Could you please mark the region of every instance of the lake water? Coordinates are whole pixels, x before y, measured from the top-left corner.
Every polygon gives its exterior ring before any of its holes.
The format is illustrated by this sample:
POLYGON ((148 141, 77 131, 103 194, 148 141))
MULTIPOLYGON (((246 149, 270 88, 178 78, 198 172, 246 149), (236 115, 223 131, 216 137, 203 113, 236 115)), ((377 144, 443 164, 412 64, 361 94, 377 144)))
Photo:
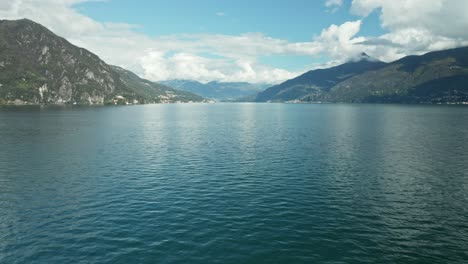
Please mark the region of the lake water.
POLYGON ((243 104, 185 104, 111 107, 40 108, 36 107, 0 108, 0 263, 468 263, 468 107, 444 106, 243 104))

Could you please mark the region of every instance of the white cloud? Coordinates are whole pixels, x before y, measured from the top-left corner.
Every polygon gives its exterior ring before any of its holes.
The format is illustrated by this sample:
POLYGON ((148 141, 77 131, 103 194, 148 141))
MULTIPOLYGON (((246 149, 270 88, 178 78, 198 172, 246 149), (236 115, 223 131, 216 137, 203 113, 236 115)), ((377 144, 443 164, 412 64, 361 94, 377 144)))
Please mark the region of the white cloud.
POLYGON ((395 59, 408 54, 419 54, 431 51, 468 45, 468 18, 467 14, 468 6, 468 1, 464 0, 396 0, 389 1, 380 0, 353 0, 351 10, 351 12, 364 17, 375 11, 380 12, 380 19, 382 27, 390 31, 379 37, 380 44, 387 43, 390 45, 373 46, 373 49, 377 51, 380 56, 390 59, 395 59), (384 55, 384 50, 387 55, 384 55))
POLYGON ((314 39, 310 46, 316 47, 315 53, 325 54, 332 58, 332 60, 341 61, 347 60, 349 58, 354 56, 362 51, 362 47, 356 44, 366 40, 362 37, 354 37, 360 30, 361 25, 362 23, 360 19, 356 21, 350 21, 346 22, 341 25, 332 25, 328 28, 323 30, 319 36, 314 39))
POLYGON ((207 82, 213 80, 221 80, 231 82, 236 82, 240 80, 254 82, 262 81, 276 83, 296 76, 302 72, 293 73, 282 69, 276 69, 259 64, 256 60, 247 58, 231 59, 222 58, 216 59, 199 56, 193 53, 176 53, 170 56, 156 50, 150 50, 140 60, 143 70, 143 75, 150 79, 156 80, 175 79, 193 79, 203 82, 207 82))
POLYGON ((343 5, 343 0, 326 0, 325 2, 325 6, 329 8, 329 12, 334 13, 343 5))
POLYGON ((217 11, 216 16, 222 17, 227 15, 223 12, 218 12, 217 11))
POLYGON ((325 2, 325 6, 327 7, 331 7, 338 6, 338 7, 342 6, 343 2, 343 0, 326 0, 325 2))

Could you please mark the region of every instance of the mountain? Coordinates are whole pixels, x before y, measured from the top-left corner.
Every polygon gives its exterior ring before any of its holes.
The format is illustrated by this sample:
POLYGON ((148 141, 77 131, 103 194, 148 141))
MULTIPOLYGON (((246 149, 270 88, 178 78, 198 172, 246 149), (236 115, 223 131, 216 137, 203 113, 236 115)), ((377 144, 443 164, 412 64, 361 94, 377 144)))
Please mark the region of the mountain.
POLYGON ((209 98, 217 100, 231 100, 242 97, 255 95, 257 93, 270 86, 271 85, 265 84, 256 84, 244 82, 220 82, 214 81, 204 84, 196 81, 186 80, 170 80, 160 82, 160 83, 182 90, 194 93, 206 98, 209 98))
POLYGON ((371 70, 375 70, 383 67, 387 64, 370 57, 367 54, 363 53, 356 58, 344 64, 332 68, 313 70, 305 73, 295 78, 269 88, 257 95, 255 101, 259 102, 274 101, 286 101, 300 99, 306 96, 325 93, 329 91, 332 87, 341 82, 352 77, 371 70))
POLYGON ((268 101, 289 101, 296 100, 302 102, 342 102, 365 103, 453 103, 468 102, 468 47, 431 52, 420 56, 408 56, 390 63, 384 63, 373 59, 364 54, 358 59, 338 66, 327 69, 314 70, 276 86, 271 87, 256 96, 255 101, 263 102, 268 101))
POLYGON ((0 103, 31 104, 94 104, 119 103, 142 103, 202 101, 201 97, 188 92, 178 90, 140 78, 131 72, 119 67, 108 65, 97 56, 86 50, 73 45, 41 25, 26 19, 20 20, 0 20, 0 103))
POLYGON ((370 71, 346 80, 338 84, 331 89, 329 93, 324 95, 320 100, 334 102, 357 102, 380 103, 445 103, 468 102, 468 47, 432 52, 419 56, 408 56, 387 65, 387 66, 374 71, 370 71))

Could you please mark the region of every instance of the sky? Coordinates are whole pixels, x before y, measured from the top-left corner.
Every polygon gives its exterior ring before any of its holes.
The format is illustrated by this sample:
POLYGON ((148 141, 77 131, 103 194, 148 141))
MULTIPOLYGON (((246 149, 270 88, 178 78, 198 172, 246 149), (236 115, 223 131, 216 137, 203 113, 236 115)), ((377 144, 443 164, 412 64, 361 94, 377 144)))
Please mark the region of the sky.
POLYGON ((189 79, 203 82, 214 81, 243 81, 257 83, 278 83, 294 77, 309 70, 328 67, 343 63, 364 52, 377 59, 388 62, 409 55, 418 55, 431 51, 468 45, 468 0, 263 0, 173 0, 169 1, 155 0, 151 1, 135 0, 0 0, 0 19, 28 18, 45 26, 74 44, 85 48, 96 54, 108 63, 126 68, 145 78, 155 81, 175 79, 189 79))

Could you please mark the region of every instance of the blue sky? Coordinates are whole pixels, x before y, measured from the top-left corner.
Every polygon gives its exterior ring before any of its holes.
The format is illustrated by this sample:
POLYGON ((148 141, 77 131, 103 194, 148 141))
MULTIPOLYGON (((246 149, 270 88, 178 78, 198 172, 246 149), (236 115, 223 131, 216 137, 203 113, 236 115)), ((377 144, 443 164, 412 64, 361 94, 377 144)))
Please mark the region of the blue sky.
MULTIPOLYGON (((276 0, 238 0, 234 1, 220 0, 199 0, 195 1, 179 0, 163 1, 159 0, 153 1, 147 1, 143 4, 137 5, 134 1, 122 0, 113 0, 104 2, 87 2, 79 4, 76 8, 82 13, 98 21, 105 22, 122 22, 140 25, 140 31, 152 36, 186 33, 218 33, 234 35, 250 32, 261 32, 271 37, 296 41, 310 41, 314 35, 318 35, 322 30, 332 24, 340 24, 360 17, 352 15, 348 12, 350 2, 344 1, 341 7, 334 12, 332 8, 326 7, 323 1, 297 0, 280 1, 276 0)), ((379 35, 383 33, 379 23, 377 14, 366 18, 360 33, 364 35, 379 35)))
POLYGON ((248 0, 152 0, 0 0, 0 18, 5 19, 29 18, 43 25, 78 46, 83 47, 95 53, 108 63, 129 69, 143 77, 155 81, 173 79, 190 79, 205 82, 214 81, 240 81, 278 83, 313 69, 333 66, 348 61, 361 52, 365 52, 376 59, 392 61, 411 54, 421 54, 431 51, 468 45, 468 31, 467 0, 248 0))
MULTIPOLYGON (((80 12, 100 22, 128 23, 138 25, 135 30, 152 37, 176 34, 194 34, 201 33, 235 35, 252 32, 258 32, 273 38, 283 39, 293 42, 303 42, 310 41, 325 28, 332 24, 341 24, 347 21, 359 19, 359 16, 353 15, 348 12, 350 5, 350 1, 342 1, 341 5, 326 6, 325 1, 295 0, 284 1, 274 0, 239 0, 233 1, 205 0, 191 1, 183 0, 161 1, 147 1, 143 4, 137 5, 134 1, 122 0, 111 0, 113 1, 91 2, 82 3, 74 7, 80 12)), ((262 56, 258 58, 260 62, 293 71, 301 70, 314 63, 324 63, 330 59, 326 56, 280 55, 262 56)), ((385 32, 380 25, 377 11, 363 19, 360 31, 358 35, 377 36, 385 32)))

